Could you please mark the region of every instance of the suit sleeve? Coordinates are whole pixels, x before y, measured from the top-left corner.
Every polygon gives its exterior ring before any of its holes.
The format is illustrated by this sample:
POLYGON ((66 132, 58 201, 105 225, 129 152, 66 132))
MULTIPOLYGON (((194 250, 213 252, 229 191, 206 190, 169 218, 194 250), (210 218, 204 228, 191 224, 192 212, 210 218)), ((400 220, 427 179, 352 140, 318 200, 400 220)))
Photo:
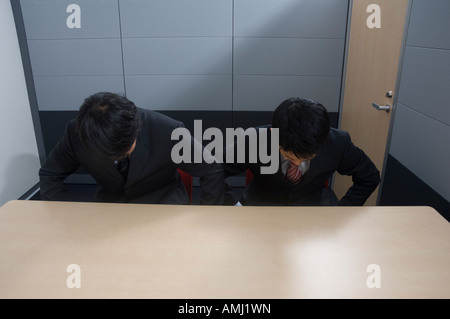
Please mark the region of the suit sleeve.
POLYGON ((346 138, 344 152, 338 169, 337 170, 340 174, 352 176, 353 183, 341 200, 339 201, 338 205, 343 206, 362 206, 370 195, 371 195, 380 182, 380 173, 371 160, 364 152, 352 143, 350 136, 346 132, 346 138))
POLYGON ((40 195, 43 200, 61 200, 59 201, 69 200, 63 182, 67 176, 74 172, 79 166, 76 155, 73 148, 72 141, 72 134, 76 134, 70 128, 70 123, 66 128, 65 134, 52 150, 51 152, 42 166, 39 171, 40 185, 40 195))
POLYGON ((246 171, 249 167, 249 148, 248 150, 249 141, 248 136, 245 136, 245 146, 241 149, 238 148, 238 143, 235 141, 225 146, 223 155, 224 159, 224 170, 226 178, 232 176, 237 175, 246 171), (244 151, 244 153, 240 152, 244 151))
MULTIPOLYGON (((216 162, 214 157, 208 153, 202 144, 191 136, 191 143, 192 157, 190 163, 182 162, 176 165, 177 167, 193 176, 200 177, 199 181, 201 190, 200 204, 205 205, 222 205, 225 197, 225 179, 223 167, 221 164, 216 162), (202 156, 201 162, 196 163, 194 160, 194 152, 201 152, 202 156)), ((185 127, 181 122, 178 127, 185 127)))

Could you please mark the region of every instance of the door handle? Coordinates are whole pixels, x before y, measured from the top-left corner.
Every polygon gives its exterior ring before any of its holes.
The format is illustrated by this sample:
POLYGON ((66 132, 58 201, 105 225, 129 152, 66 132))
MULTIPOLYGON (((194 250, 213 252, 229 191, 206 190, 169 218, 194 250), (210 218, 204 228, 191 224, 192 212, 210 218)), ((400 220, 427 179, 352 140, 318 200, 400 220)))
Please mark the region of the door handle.
POLYGON ((373 102, 372 105, 372 106, 378 110, 386 110, 384 111, 389 112, 390 110, 390 106, 389 104, 382 106, 379 105, 373 102))

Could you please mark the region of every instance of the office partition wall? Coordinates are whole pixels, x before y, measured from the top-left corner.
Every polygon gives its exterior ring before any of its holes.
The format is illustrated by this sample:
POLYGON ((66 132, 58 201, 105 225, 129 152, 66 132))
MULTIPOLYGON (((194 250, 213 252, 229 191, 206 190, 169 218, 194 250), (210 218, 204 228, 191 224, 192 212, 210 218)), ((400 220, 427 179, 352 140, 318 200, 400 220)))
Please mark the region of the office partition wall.
POLYGON ((32 106, 37 112, 46 155, 62 135, 67 122, 75 116, 84 98, 98 91, 107 91, 124 94, 140 107, 162 112, 184 122, 187 127, 192 129, 194 119, 203 119, 203 127, 245 127, 270 123, 272 110, 285 98, 300 96, 318 100, 329 110, 333 125, 337 126, 346 36, 348 0, 161 0, 21 0, 12 2, 17 24, 22 23, 24 31, 19 39, 22 45, 23 59, 30 62, 26 71, 32 82, 34 98, 32 106))
POLYGON ((450 171, 447 166, 450 161, 450 107, 449 103, 450 69, 450 2, 443 0, 413 0, 412 5, 401 74, 397 105, 386 169, 385 177, 380 201, 381 205, 428 205, 433 207, 450 221, 450 171))

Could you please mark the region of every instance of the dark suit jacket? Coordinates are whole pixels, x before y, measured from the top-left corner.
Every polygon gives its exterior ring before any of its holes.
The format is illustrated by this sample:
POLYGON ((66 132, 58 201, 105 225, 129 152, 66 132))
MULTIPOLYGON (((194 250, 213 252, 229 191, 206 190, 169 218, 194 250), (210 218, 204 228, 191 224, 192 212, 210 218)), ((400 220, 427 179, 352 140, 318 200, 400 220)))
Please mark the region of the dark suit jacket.
POLYGON ((41 197, 45 200, 68 200, 63 183, 64 179, 82 164, 97 182, 96 201, 111 202, 125 202, 171 204, 189 204, 189 198, 178 172, 177 167, 194 176, 199 176, 202 191, 201 204, 222 204, 224 196, 224 175, 223 168, 220 164, 194 163, 187 163, 175 164, 171 158, 171 150, 178 140, 171 140, 172 131, 178 127, 184 127, 182 123, 156 112, 137 108, 141 121, 141 128, 136 142, 136 146, 130 157, 129 171, 127 181, 114 166, 112 161, 101 160, 94 152, 87 151, 83 146, 76 131, 75 119, 71 121, 67 126, 65 134, 49 155, 39 172, 41 197))
MULTIPOLYGON (((376 188, 380 181, 380 173, 373 163, 364 152, 353 144, 347 132, 332 128, 326 143, 311 161, 309 170, 304 175, 298 184, 291 183, 283 174, 280 165, 276 174, 260 174, 260 168, 267 165, 260 162, 254 163, 248 163, 248 139, 246 143, 246 162, 241 164, 237 163, 228 163, 224 165, 226 177, 237 174, 249 168, 255 177, 245 190, 240 200, 243 205, 320 205, 325 183, 332 175, 336 171, 344 175, 352 176, 353 184, 338 204, 343 205, 362 205, 376 188)), ((270 132, 268 128, 268 149, 270 149, 270 132)), ((278 156, 281 164, 280 151, 277 149, 278 156)))

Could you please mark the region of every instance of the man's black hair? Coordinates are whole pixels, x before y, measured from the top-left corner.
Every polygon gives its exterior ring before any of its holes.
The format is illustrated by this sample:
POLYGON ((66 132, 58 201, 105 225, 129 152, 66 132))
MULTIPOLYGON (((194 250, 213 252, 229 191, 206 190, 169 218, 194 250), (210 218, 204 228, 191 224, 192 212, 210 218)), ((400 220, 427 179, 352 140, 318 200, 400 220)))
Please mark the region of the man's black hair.
POLYGON ((124 157, 130 149, 137 137, 139 131, 140 123, 135 104, 122 95, 108 92, 99 92, 86 98, 80 108, 76 121, 78 133, 82 142, 87 148, 96 152, 99 157, 116 160, 124 157))
POLYGON ((292 152, 297 158, 309 158, 317 153, 327 140, 330 129, 329 115, 325 107, 321 104, 310 99, 294 98, 289 98, 281 103, 276 109, 273 114, 272 121, 272 128, 279 128, 279 141, 281 148, 285 151, 292 152))

